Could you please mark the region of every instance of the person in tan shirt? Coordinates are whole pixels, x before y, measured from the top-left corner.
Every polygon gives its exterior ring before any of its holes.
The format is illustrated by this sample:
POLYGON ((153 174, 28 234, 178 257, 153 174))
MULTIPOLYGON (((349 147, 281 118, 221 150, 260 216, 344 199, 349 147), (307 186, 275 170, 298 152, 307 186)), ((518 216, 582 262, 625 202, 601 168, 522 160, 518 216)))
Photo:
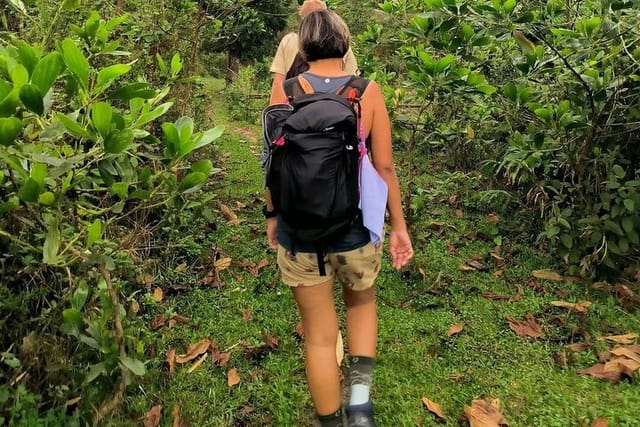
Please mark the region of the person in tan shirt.
MULTIPOLYGON (((270 99, 270 104, 281 103, 285 98, 285 94, 282 85, 286 77, 293 77, 292 75, 288 75, 294 63, 299 52, 299 39, 297 33, 293 32, 284 36, 279 45, 272 63, 270 70, 274 75, 270 99)), ((299 14, 302 19, 310 13, 314 11, 327 9, 325 2, 318 0, 305 0, 299 10, 299 14)), ((350 48, 343 59, 343 69, 345 73, 351 75, 357 73, 357 63, 354 54, 350 48)))

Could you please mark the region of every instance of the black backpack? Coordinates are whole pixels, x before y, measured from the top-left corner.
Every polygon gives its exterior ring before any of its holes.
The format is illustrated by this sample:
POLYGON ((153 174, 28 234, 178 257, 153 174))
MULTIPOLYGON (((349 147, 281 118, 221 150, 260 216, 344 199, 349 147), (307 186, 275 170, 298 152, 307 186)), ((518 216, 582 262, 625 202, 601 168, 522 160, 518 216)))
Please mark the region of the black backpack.
POLYGON ((304 59, 301 53, 299 51, 295 57, 293 62, 285 77, 287 79, 293 78, 302 73, 308 71, 309 67, 308 63, 304 59))
POLYGON ((293 230, 293 246, 297 242, 313 243, 316 250, 321 275, 325 275, 323 258, 327 243, 349 227, 360 214, 359 203, 358 165, 360 154, 358 149, 359 99, 368 84, 368 80, 354 76, 336 93, 315 93, 302 75, 285 81, 284 88, 290 103, 269 106, 263 114, 263 126, 270 150, 266 166, 266 185, 269 189, 275 209, 293 230))

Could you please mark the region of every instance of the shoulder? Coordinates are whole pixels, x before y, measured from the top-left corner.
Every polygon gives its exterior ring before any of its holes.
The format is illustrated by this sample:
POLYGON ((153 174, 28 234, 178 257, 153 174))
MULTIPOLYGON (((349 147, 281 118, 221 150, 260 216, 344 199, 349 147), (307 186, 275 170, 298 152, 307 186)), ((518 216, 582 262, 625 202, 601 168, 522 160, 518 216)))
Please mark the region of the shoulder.
POLYGON ((298 42, 298 37, 297 33, 293 32, 286 34, 282 39, 280 43, 281 46, 287 46, 285 47, 294 46, 297 48, 298 42))
POLYGON ((362 100, 365 102, 374 102, 380 99, 384 100, 383 99, 383 95, 380 86, 373 80, 368 80, 367 86, 362 96, 362 100))

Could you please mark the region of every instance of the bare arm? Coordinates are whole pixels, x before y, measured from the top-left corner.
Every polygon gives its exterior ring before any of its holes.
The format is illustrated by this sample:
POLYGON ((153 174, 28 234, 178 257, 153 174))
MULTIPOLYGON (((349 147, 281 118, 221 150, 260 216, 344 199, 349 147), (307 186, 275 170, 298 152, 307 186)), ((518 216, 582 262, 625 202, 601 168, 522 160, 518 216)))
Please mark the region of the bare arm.
POLYGON ((285 94, 283 86, 283 83, 285 79, 285 75, 278 73, 273 73, 273 81, 272 85, 269 105, 277 104, 278 103, 282 103, 285 99, 285 94))

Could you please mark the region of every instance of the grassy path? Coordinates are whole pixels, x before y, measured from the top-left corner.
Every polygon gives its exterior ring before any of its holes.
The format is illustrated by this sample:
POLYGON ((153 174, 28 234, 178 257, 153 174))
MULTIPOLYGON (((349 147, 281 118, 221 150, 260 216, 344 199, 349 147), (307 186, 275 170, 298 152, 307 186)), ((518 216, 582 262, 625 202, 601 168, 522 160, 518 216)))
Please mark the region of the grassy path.
MULTIPOLYGON (((548 267, 549 260, 527 245, 511 241, 505 232, 501 253, 494 252, 494 243, 481 237, 495 231, 495 217, 459 210, 468 176, 435 171, 418 179, 415 187, 421 189, 412 227, 416 256, 410 268, 396 273, 387 262, 378 281, 380 329, 374 392, 380 426, 436 425, 434 416, 424 408, 421 399, 425 396, 443 406, 447 426, 459 426, 464 406, 483 397, 498 398, 509 426, 587 426, 597 417, 607 418, 610 426, 639 426, 640 387, 627 381, 614 385, 575 373, 597 362, 596 351, 608 348, 597 336, 640 331, 638 316, 624 312, 613 297, 593 293, 587 285, 530 279, 531 271, 548 267), (530 313, 537 318, 545 335, 539 339, 520 338, 510 330, 506 317, 520 319, 530 313), (586 315, 580 316, 549 304, 552 300, 593 301, 586 315), (568 352, 563 345, 582 340, 589 333, 589 350, 578 353, 568 352), (514 296, 513 301, 489 299, 489 294, 514 296), (449 337, 448 330, 455 324, 462 324, 462 331, 449 337), (475 268, 460 269, 471 260, 475 268)), ((212 187, 218 219, 202 239, 204 269, 225 258, 232 259, 229 267, 219 272, 221 288, 200 284, 204 272, 190 267, 168 266, 178 270, 166 275, 184 284, 183 288, 143 314, 148 323, 158 314, 187 316, 190 322, 148 332, 148 346, 153 346, 157 355, 149 364, 150 376, 128 402, 133 414, 141 415, 157 404, 163 405, 163 426, 171 426, 171 410, 179 403, 182 417, 193 426, 309 426, 311 403, 306 392, 301 344, 295 330, 298 319, 290 292, 279 283, 273 255, 266 247, 260 210, 261 172, 258 162, 258 126, 233 123, 227 117, 222 101, 211 109, 214 122, 228 126, 212 161, 224 171, 212 187), (229 352, 229 363, 212 364, 210 357, 190 373, 193 362, 177 366, 172 376, 167 372, 165 359, 168 348, 183 354, 188 346, 204 338, 214 340, 222 352, 229 352), (237 215, 239 222, 225 223, 224 208, 217 203, 223 203, 237 215), (231 369, 235 369, 241 381, 230 388, 227 381, 231 369)), ((212 98, 221 99, 216 86, 212 86, 212 98)), ((194 225, 195 234, 203 232, 194 225)))

